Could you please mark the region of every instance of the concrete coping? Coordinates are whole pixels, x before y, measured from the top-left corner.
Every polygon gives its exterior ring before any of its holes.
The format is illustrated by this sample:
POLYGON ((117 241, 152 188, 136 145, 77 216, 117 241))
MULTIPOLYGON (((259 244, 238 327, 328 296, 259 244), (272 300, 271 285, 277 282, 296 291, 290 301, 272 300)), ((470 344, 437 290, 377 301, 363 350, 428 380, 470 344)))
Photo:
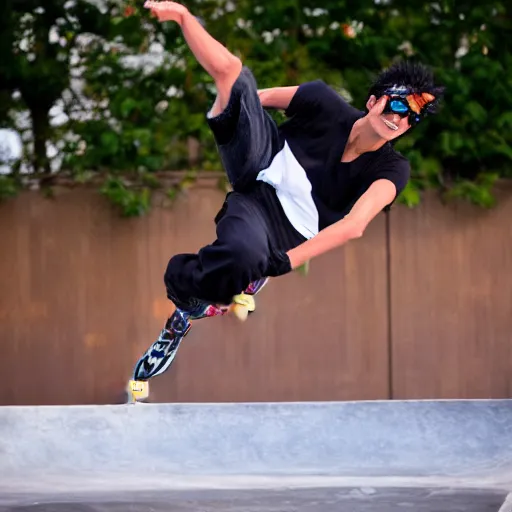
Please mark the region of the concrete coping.
POLYGON ((263 483, 314 481, 333 482, 341 478, 346 482, 380 478, 397 483, 421 479, 497 486, 512 489, 512 400, 446 400, 439 401, 296 402, 292 403, 150 404, 85 406, 0 407, 0 480, 6 485, 36 485, 40 482, 74 482, 82 487, 89 482, 116 479, 130 485, 142 478, 149 485, 187 484, 193 481, 235 485, 248 480, 263 483))

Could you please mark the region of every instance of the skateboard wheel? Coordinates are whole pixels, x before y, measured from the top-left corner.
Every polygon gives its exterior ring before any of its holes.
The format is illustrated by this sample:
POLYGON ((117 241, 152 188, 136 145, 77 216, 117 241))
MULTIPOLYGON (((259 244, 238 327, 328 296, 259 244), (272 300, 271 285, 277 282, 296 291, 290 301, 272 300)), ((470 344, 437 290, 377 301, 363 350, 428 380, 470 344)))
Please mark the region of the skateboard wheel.
POLYGON ((247 318, 249 313, 255 311, 255 301, 253 296, 243 293, 233 297, 232 310, 235 315, 242 321, 245 321, 247 318))
POLYGON ((133 402, 137 402, 145 400, 149 397, 149 382, 145 381, 130 380, 128 384, 128 389, 129 401, 133 403, 133 402))
POLYGON ((247 306, 243 304, 234 304, 233 308, 233 312, 238 319, 242 321, 244 321, 248 318, 249 310, 247 306))

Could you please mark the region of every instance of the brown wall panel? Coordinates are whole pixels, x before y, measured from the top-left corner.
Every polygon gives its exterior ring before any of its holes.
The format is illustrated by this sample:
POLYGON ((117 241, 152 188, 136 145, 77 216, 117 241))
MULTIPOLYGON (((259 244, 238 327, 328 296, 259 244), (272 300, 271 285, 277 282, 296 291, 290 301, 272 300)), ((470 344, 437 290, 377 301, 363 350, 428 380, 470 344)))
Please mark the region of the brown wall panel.
POLYGON ((443 206, 433 194, 427 194, 421 207, 413 210, 398 207, 391 214, 391 302, 393 398, 512 398, 512 187, 502 185, 498 195, 498 207, 488 211, 463 203, 443 206))
MULTIPOLYGON (((0 404, 70 404, 119 402, 134 363, 160 330, 170 309, 162 279, 167 260, 174 253, 195 250, 215 237, 213 219, 224 197, 211 183, 200 183, 170 209, 154 208, 146 218, 123 220, 93 191, 59 191, 56 200, 46 200, 36 193, 24 193, 17 199, 0 204, 0 230, 3 246, 0 273, 0 370, 3 376, 0 404)), ((364 399, 387 398, 388 386, 385 220, 383 215, 372 225, 363 239, 314 261, 307 279, 295 274, 276 279, 258 296, 258 310, 244 325, 229 317, 202 320, 194 325, 171 371, 153 381, 153 401, 240 401, 364 399)))

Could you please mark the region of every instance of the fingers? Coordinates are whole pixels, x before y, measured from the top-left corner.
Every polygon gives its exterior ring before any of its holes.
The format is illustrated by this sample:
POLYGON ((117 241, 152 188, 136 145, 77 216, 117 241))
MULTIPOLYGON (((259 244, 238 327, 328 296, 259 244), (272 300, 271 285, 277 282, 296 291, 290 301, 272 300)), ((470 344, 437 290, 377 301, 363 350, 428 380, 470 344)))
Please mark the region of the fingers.
POLYGON ((175 21, 181 25, 184 13, 186 12, 186 8, 183 5, 176 2, 168 1, 162 1, 146 0, 144 4, 144 8, 149 9, 152 15, 157 17, 161 21, 175 21))
POLYGON ((160 2, 151 0, 147 0, 144 4, 144 7, 153 10, 159 10, 165 7, 168 2, 160 2))
POLYGON ((147 0, 144 4, 143 7, 150 10, 150 11, 153 16, 155 12, 154 10, 156 6, 156 2, 147 0))
POLYGON ((162 1, 146 0, 145 4, 144 2, 144 7, 151 8, 164 8, 175 7, 179 5, 174 2, 168 1, 162 1))
POLYGON ((149 0, 147 0, 144 4, 144 8, 149 9, 150 11, 151 16, 158 18, 160 21, 160 17, 167 2, 160 2, 149 0))

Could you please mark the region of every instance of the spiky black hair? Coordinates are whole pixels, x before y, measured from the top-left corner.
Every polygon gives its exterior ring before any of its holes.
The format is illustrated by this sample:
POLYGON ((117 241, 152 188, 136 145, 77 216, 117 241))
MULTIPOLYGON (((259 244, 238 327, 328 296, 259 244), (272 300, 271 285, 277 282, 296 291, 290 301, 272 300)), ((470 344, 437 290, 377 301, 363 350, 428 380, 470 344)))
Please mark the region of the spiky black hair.
POLYGON ((436 97, 432 110, 437 107, 444 93, 445 87, 435 84, 433 72, 430 67, 415 61, 405 60, 401 60, 394 63, 387 69, 380 73, 370 87, 368 97, 375 95, 377 99, 383 95, 386 90, 394 86, 404 86, 413 90, 419 93, 424 92, 432 94, 436 97))

